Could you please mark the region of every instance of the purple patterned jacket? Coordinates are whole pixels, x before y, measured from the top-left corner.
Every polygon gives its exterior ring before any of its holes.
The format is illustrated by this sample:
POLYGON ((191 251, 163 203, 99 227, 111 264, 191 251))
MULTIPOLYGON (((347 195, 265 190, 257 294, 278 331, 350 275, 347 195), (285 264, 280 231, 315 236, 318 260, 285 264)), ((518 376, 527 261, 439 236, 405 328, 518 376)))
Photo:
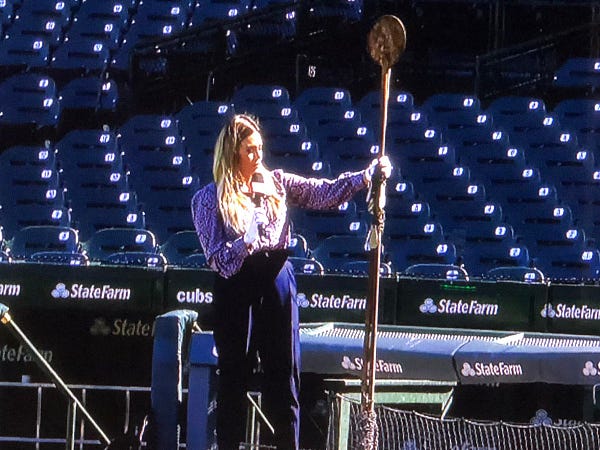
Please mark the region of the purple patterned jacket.
MULTIPOLYGON (((225 226, 218 209, 216 184, 213 182, 200 189, 194 196, 191 203, 193 221, 203 250, 210 267, 226 279, 238 272, 249 252, 243 241, 243 237, 230 228, 225 226)), ((352 173, 343 173, 336 179, 326 179, 306 178, 279 170, 271 171, 276 188, 282 193, 288 206, 295 206, 308 209, 319 209, 323 210, 333 208, 350 199, 359 191, 367 186, 364 177, 364 171, 352 173)), ((288 210, 285 214, 276 218, 264 227, 264 237, 260 242, 257 251, 284 249, 288 246, 290 237, 290 222, 288 210)))

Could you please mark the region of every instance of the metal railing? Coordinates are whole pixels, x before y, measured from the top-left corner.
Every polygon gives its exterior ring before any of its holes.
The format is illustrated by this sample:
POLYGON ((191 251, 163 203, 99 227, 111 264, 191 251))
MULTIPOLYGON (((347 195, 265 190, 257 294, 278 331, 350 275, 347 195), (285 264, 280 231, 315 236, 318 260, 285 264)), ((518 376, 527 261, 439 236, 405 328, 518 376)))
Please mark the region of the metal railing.
MULTIPOLYGON (((54 419, 56 414, 64 411, 52 399, 52 393, 58 388, 52 383, 8 382, 0 382, 0 394, 24 400, 20 404, 23 410, 35 410, 35 416, 32 423, 26 424, 19 417, 20 411, 2 409, 7 402, 0 402, 0 416, 4 418, 0 436, 0 449, 6 443, 35 445, 35 449, 43 449, 45 444, 63 444, 68 448, 105 448, 107 443, 93 426, 89 427, 85 417, 81 417, 77 420, 74 414, 67 419, 68 434, 64 437, 59 437, 59 431, 54 432, 53 425, 56 420, 49 420, 48 414, 54 419), (11 433, 11 429, 7 426, 9 415, 14 417, 12 422, 19 422, 19 430, 11 433), (32 397, 33 390, 36 404, 27 403, 32 397)), ((136 405, 146 413, 150 400, 150 387, 131 386, 85 385, 74 384, 67 386, 70 391, 77 394, 82 406, 96 412, 100 409, 108 416, 112 416, 114 429, 106 428, 106 434, 114 436, 138 436, 142 425, 142 419, 135 414, 136 405), (116 411, 115 405, 122 405, 121 411, 116 411)))

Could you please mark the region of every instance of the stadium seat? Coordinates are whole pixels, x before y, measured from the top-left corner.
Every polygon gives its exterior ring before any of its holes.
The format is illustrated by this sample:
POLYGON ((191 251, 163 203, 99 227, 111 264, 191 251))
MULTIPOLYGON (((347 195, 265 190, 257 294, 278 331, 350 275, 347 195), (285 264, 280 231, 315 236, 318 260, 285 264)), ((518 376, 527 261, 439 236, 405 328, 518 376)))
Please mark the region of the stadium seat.
MULTIPOLYGON (((355 105, 360 110, 362 121, 372 128, 377 130, 381 128, 381 108, 382 94, 380 90, 372 90, 363 95, 355 105)), ((409 92, 393 90, 389 93, 388 114, 387 126, 393 126, 397 121, 396 117, 405 118, 407 112, 412 113, 415 108, 413 95, 409 92)))
POLYGON ((287 258, 292 265, 295 273, 300 274, 321 275, 325 274, 325 269, 321 263, 317 260, 313 258, 295 256, 291 256, 287 258))
POLYGON ((403 272, 409 267, 416 264, 421 264, 426 266, 431 264, 438 268, 438 264, 449 265, 456 265, 458 261, 455 244, 442 240, 430 239, 423 237, 423 239, 405 240, 391 239, 384 242, 385 260, 391 264, 392 269, 396 272, 403 272))
POLYGON ((55 81, 47 75, 31 73, 14 75, 0 83, 0 96, 4 99, 0 111, 0 126, 27 126, 37 130, 45 127, 54 128, 58 125, 60 117, 60 104, 55 81))
POLYGON ((43 38, 35 36, 25 35, 16 35, 12 36, 8 35, 5 39, 0 42, 0 71, 3 75, 8 76, 23 72, 39 70, 43 70, 48 66, 50 59, 50 48, 48 42, 43 38))
POLYGON ((35 255, 41 252, 55 252, 58 261, 61 256, 66 254, 73 255, 80 253, 80 244, 78 235, 76 230, 70 227, 60 226, 28 226, 17 231, 8 244, 11 256, 16 260, 27 261, 35 255))
POLYGON ((230 103, 217 101, 197 101, 182 108, 175 114, 175 118, 178 122, 184 140, 185 150, 191 157, 192 170, 199 175, 201 180, 207 182, 212 179, 213 152, 217 137, 222 127, 234 115, 234 107, 230 103))
POLYGON ((51 51, 57 47, 63 40, 63 31, 66 24, 63 18, 59 17, 35 15, 20 14, 13 23, 6 35, 10 39, 17 38, 20 36, 28 36, 45 41, 50 48, 51 51))
POLYGON ((600 86, 600 59, 589 57, 569 57, 556 69, 553 81, 553 86, 561 88, 580 88, 584 91, 593 92, 600 86))
POLYGON ((133 228, 108 228, 99 230, 83 243, 83 247, 92 262, 106 263, 111 258, 118 258, 124 253, 133 253, 136 258, 142 253, 149 255, 159 254, 156 240, 154 234, 149 230, 133 228))
POLYGON ((290 255, 291 256, 305 258, 310 256, 311 250, 308 246, 308 243, 305 237, 300 234, 296 233, 292 233, 290 237, 290 242, 287 249, 290 255))
POLYGON ((74 78, 59 90, 59 97, 62 109, 62 117, 64 121, 73 124, 77 123, 80 128, 83 121, 93 126, 98 126, 102 123, 106 123, 110 118, 115 116, 117 109, 119 97, 119 90, 117 82, 114 80, 101 78, 94 76, 74 78))
POLYGON ((428 264, 414 264, 405 268, 402 274, 406 276, 423 279, 460 280, 469 281, 469 275, 465 268, 461 266, 453 264, 442 264, 430 263, 428 264))
POLYGON ((516 281, 534 283, 543 283, 545 279, 544 274, 539 269, 530 267, 508 267, 496 267, 488 271, 486 278, 488 278, 497 281, 501 281, 505 280, 510 281, 516 281))
POLYGON ((345 122, 314 127, 311 136, 318 142, 320 158, 328 163, 333 174, 337 174, 348 171, 354 172, 362 170, 369 166, 372 160, 378 157, 380 149, 373 132, 366 127, 350 122, 345 122), (319 133, 314 133, 316 127, 319 133))
POLYGON ((165 257, 169 265, 179 266, 184 264, 187 258, 192 255, 202 254, 202 249, 195 230, 183 230, 175 233, 168 237, 160 247, 160 251, 165 257))
POLYGON ((145 214, 146 227, 154 232, 159 242, 163 242, 170 236, 180 231, 194 229, 190 210, 191 200, 200 187, 199 178, 191 173, 179 178, 148 176, 146 184, 136 189, 145 214))
POLYGON ((252 114, 260 119, 269 118, 288 117, 291 112, 291 103, 289 93, 286 87, 275 85, 258 85, 255 84, 242 86, 234 92, 230 100, 237 112, 252 114))
POLYGON ((193 12, 191 20, 194 26, 206 25, 212 23, 237 19, 237 18, 248 13, 250 9, 250 2, 247 0, 230 0, 226 1, 220 0, 199 0, 193 12))
POLYGON ((75 17, 76 23, 83 22, 90 20, 101 21, 105 23, 113 23, 119 28, 125 28, 129 23, 131 9, 128 7, 134 4, 137 6, 137 0, 119 1, 121 0, 113 0, 109 1, 86 1, 82 3, 75 17))
POLYGON ((321 87, 311 87, 303 89, 293 102, 293 107, 298 110, 300 119, 306 124, 310 135, 312 127, 318 126, 321 121, 329 121, 332 116, 339 117, 343 117, 345 112, 352 109, 352 101, 350 93, 347 89, 336 87, 319 86, 321 87))
POLYGON ((167 265, 166 259, 163 254, 152 252, 144 252, 127 251, 123 252, 118 252, 108 255, 103 262, 104 264, 113 265, 134 266, 138 266, 150 268, 154 268, 163 270, 167 265))
POLYGON ((334 272, 338 272, 342 269, 343 265, 351 261, 365 261, 368 257, 365 247, 365 241, 364 237, 358 236, 352 236, 332 235, 322 240, 313 250, 313 257, 322 264, 326 272, 330 273, 334 272))
POLYGON ((292 219, 295 229, 307 239, 310 248, 315 248, 326 238, 332 235, 347 235, 365 238, 367 231, 367 225, 363 218, 358 214, 355 202, 351 200, 342 204, 337 208, 329 210, 294 210, 292 213, 292 219))
POLYGON ((464 264, 470 275, 477 277, 484 277, 492 269, 498 267, 530 267, 531 260, 528 247, 518 242, 511 225, 504 223, 490 224, 488 233, 468 234, 466 238, 462 252, 462 257, 464 264))
POLYGON ((122 35, 124 27, 120 21, 116 20, 98 18, 87 16, 82 16, 80 12, 75 18, 73 23, 65 34, 65 42, 78 41, 91 41, 100 43, 104 46, 111 52, 117 51, 122 42, 122 35))
POLYGON ((98 76, 102 75, 106 70, 110 61, 110 48, 102 42, 92 38, 81 39, 73 39, 63 42, 54 51, 50 63, 50 68, 56 79, 61 79, 66 81, 78 76, 89 76, 93 75, 98 76))

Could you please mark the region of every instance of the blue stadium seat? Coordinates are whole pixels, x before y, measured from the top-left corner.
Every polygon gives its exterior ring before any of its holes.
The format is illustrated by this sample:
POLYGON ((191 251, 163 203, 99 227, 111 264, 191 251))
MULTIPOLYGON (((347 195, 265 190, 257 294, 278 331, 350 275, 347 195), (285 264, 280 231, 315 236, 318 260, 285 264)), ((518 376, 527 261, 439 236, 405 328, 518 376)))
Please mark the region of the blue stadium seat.
POLYGON ((289 93, 286 87, 278 85, 260 85, 254 84, 242 86, 234 92, 230 100, 237 112, 244 113, 248 113, 256 116, 260 119, 268 118, 289 117, 292 108, 289 93))
POLYGON ((485 111, 492 115, 495 124, 505 128, 509 131, 529 126, 532 124, 537 124, 542 123, 544 118, 547 116, 546 105, 543 99, 536 97, 510 95, 500 97, 492 101, 485 111))
POLYGON ((486 275, 487 278, 497 281, 516 281, 532 283, 543 283, 545 279, 544 274, 539 269, 531 267, 515 267, 506 266, 502 267, 497 267, 490 269, 486 275))
POLYGON ((59 45, 63 40, 64 27, 68 25, 63 18, 59 17, 36 15, 19 15, 5 35, 9 38, 16 38, 20 36, 28 36, 43 40, 49 45, 51 51, 59 45))
POLYGON ((21 72, 37 70, 42 70, 48 66, 50 59, 50 48, 48 42, 43 38, 27 35, 10 35, 0 42, 0 70, 2 74, 9 76, 21 72))
POLYGON ((82 77, 74 78, 59 90, 59 97, 62 109, 62 115, 66 122, 67 114, 75 114, 81 122, 84 115, 93 115, 97 117, 97 121, 101 121, 112 116, 116 113, 119 99, 119 90, 117 81, 93 76, 82 77))
POLYGON ((422 104, 421 108, 428 118, 432 126, 445 130, 450 130, 482 126, 487 123, 491 122, 482 110, 480 100, 476 97, 472 95, 453 93, 439 93, 430 95, 422 104))
POLYGON ((583 242, 576 236, 574 237, 567 235, 562 243, 558 243, 552 246, 548 246, 544 248, 538 247, 535 253, 536 266, 541 270, 548 279, 557 282, 572 282, 579 283, 589 281, 597 281, 600 275, 600 252, 597 247, 583 242))
POLYGON ((322 264, 326 272, 339 272, 343 265, 351 261, 365 261, 368 257, 365 247, 365 238, 360 236, 336 235, 331 235, 321 241, 313 250, 313 257, 322 264))
MULTIPOLYGON (((380 90, 372 90, 363 95, 355 105, 361 113, 361 119, 373 129, 380 129, 381 125, 381 108, 382 94, 380 90)), ((415 108, 413 95, 409 92, 391 90, 389 95, 388 112, 388 126, 393 126, 398 119, 396 117, 405 118, 407 112, 413 112, 415 108)))
POLYGON ((359 171, 368 167, 372 160, 378 157, 380 149, 374 136, 372 131, 365 126, 350 122, 330 124, 317 127, 319 131, 318 134, 312 133, 310 136, 315 138, 319 146, 320 158, 329 164, 331 172, 335 174, 348 171, 359 171))
POLYGON ((72 228, 63 226, 28 226, 17 231, 8 244, 11 256, 16 260, 26 261, 31 259, 41 252, 45 253, 50 258, 48 252, 52 252, 56 255, 56 260, 60 261, 61 255, 69 255, 73 256, 79 253, 81 249, 78 235, 76 230, 72 228))
POLYGON ((65 32, 65 41, 68 42, 83 40, 101 43, 111 52, 116 51, 121 44, 123 31, 123 26, 120 21, 89 17, 83 17, 79 14, 75 17, 73 25, 65 32))
POLYGON ((195 230, 183 230, 170 235, 163 243, 160 247, 160 251, 165 257, 169 265, 182 266, 190 255, 202 254, 202 249, 195 230))
POLYGON ((409 267, 417 264, 422 265, 432 265, 437 269, 440 265, 458 265, 456 249, 455 244, 443 240, 429 239, 424 236, 424 239, 405 240, 391 239, 384 242, 385 260, 391 264, 392 269, 396 272, 403 272, 409 267))
POLYGON ((482 232, 476 236, 469 234, 466 239, 462 253, 463 262, 468 271, 472 276, 479 277, 484 277, 491 269, 499 267, 529 267, 531 262, 528 247, 518 242, 514 234, 513 228, 508 224, 502 223, 489 226, 489 232, 487 235, 482 232))
POLYGON ((142 253, 148 255, 159 254, 156 239, 153 233, 149 230, 133 228, 108 228, 99 230, 83 243, 83 247, 92 262, 106 263, 111 258, 118 258, 124 253, 132 253, 137 257, 142 253))
POLYGON ((262 14, 250 22, 247 28, 240 30, 240 40, 242 45, 245 44, 255 48, 259 45, 291 40, 296 36, 301 3, 297 0, 253 0, 251 11, 262 14))
POLYGON ((290 242, 287 249, 290 255, 290 256, 301 257, 305 258, 310 256, 311 250, 308 246, 308 243, 306 238, 300 234, 296 233, 292 233, 290 237, 290 242))
POLYGON ((322 86, 320 87, 312 87, 303 89, 293 102, 293 106, 297 109, 301 119, 307 126, 310 134, 312 126, 318 126, 321 120, 329 121, 331 116, 342 117, 346 111, 352 109, 352 101, 350 93, 346 88, 322 86))
POLYGON ((61 78, 65 80, 71 79, 77 76, 88 76, 92 75, 99 76, 105 72, 110 61, 110 49, 101 41, 90 38, 82 39, 71 39, 60 44, 53 53, 50 63, 50 67, 53 71, 55 78, 61 78))
POLYGON ((561 101, 554 107, 553 112, 558 118, 562 127, 567 130, 576 135, 578 143, 595 153, 596 158, 600 158, 600 139, 598 139, 600 132, 600 102, 594 99, 588 98, 569 98, 561 101))
POLYGON ((123 156, 118 146, 115 132, 108 129, 74 129, 64 136, 55 144, 58 152, 58 160, 62 169, 62 177, 68 189, 78 191, 82 188, 110 187, 114 186, 119 192, 129 189, 127 174, 125 172, 123 156))
POLYGON ((201 180, 207 182, 212 179, 213 152, 217 137, 222 127, 234 115, 234 107, 230 103, 217 101, 198 101, 184 107, 175 114, 182 135, 185 139, 184 143, 186 151, 191 157, 192 170, 199 175, 201 180))
POLYGON ((146 185, 137 189, 145 214, 146 227, 154 232, 159 242, 163 242, 170 236, 179 231, 194 229, 190 209, 191 199, 200 187, 199 178, 191 173, 180 178, 160 177, 147 177, 146 185))
POLYGON ((136 193, 131 191, 114 192, 117 189, 98 187, 94 188, 83 189, 76 194, 70 194, 70 200, 73 207, 73 221, 83 240, 87 239, 99 230, 116 227, 131 228, 146 228, 145 214, 138 200, 136 193))
POLYGON ((122 1, 118 0, 113 0, 109 1, 86 1, 82 3, 75 17, 76 23, 81 22, 86 22, 88 19, 96 21, 101 21, 105 23, 113 23, 119 28, 125 28, 129 23, 131 10, 130 7, 133 3, 137 4, 137 0, 122 1))
POLYGON ((433 263, 423 263, 419 264, 415 264, 408 267, 401 273, 406 276, 422 279, 458 280, 470 281, 469 275, 465 268, 455 264, 433 263))
POLYGON ((332 1, 316 3, 309 11, 310 20, 319 23, 329 24, 334 23, 338 24, 346 22, 351 23, 360 21, 363 16, 363 0, 332 0, 332 1))
POLYGON ((342 204, 338 208, 330 210, 292 210, 292 219, 295 230, 307 239, 310 248, 314 248, 320 244, 324 239, 332 235, 349 235, 364 238, 367 232, 367 225, 364 219, 358 214, 355 202, 351 200, 342 204))
POLYGON ((138 266, 163 270, 167 265, 166 257, 159 252, 145 252, 125 251, 123 252, 117 252, 107 256, 103 263, 109 265, 138 266))
POLYGON ((292 265, 295 273, 300 274, 321 275, 325 274, 325 269, 322 263, 317 260, 313 258, 305 257, 292 256, 287 258, 292 265))
POLYGON ((560 88, 579 88, 593 92, 600 86, 600 61, 598 58, 586 57, 569 57, 557 68, 554 74, 553 85, 560 88))
POLYGON ((31 127, 37 130, 45 127, 56 128, 59 123, 61 109, 54 80, 49 76, 41 74, 28 73, 15 75, 0 83, 0 96, 4 99, 0 111, 0 125, 7 126, 22 126, 31 127))
POLYGON ((191 21, 194 26, 198 26, 213 23, 237 19, 239 17, 248 13, 250 9, 250 2, 247 0, 230 0, 226 1, 220 0, 199 0, 193 12, 191 21))

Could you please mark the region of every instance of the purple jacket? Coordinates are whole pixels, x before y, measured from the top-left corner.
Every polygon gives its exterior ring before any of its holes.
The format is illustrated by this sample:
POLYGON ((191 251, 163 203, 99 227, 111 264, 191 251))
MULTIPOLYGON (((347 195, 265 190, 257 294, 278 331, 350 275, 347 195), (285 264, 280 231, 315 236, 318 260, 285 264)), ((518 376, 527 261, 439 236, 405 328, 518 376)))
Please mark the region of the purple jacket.
MULTIPOLYGON (((191 206, 193 221, 207 261, 213 270, 227 278, 238 272, 249 253, 241 235, 225 225, 218 209, 216 184, 212 182, 201 189, 194 195, 191 206)), ((287 206, 295 206, 307 209, 331 209, 352 198, 357 192, 366 187, 364 179, 364 171, 352 173, 347 172, 332 180, 326 179, 307 178, 275 169, 272 173, 276 186, 281 188, 287 206)), ((281 249, 287 248, 290 237, 290 227, 289 210, 284 215, 276 218, 264 227, 264 236, 257 251, 281 249)))

